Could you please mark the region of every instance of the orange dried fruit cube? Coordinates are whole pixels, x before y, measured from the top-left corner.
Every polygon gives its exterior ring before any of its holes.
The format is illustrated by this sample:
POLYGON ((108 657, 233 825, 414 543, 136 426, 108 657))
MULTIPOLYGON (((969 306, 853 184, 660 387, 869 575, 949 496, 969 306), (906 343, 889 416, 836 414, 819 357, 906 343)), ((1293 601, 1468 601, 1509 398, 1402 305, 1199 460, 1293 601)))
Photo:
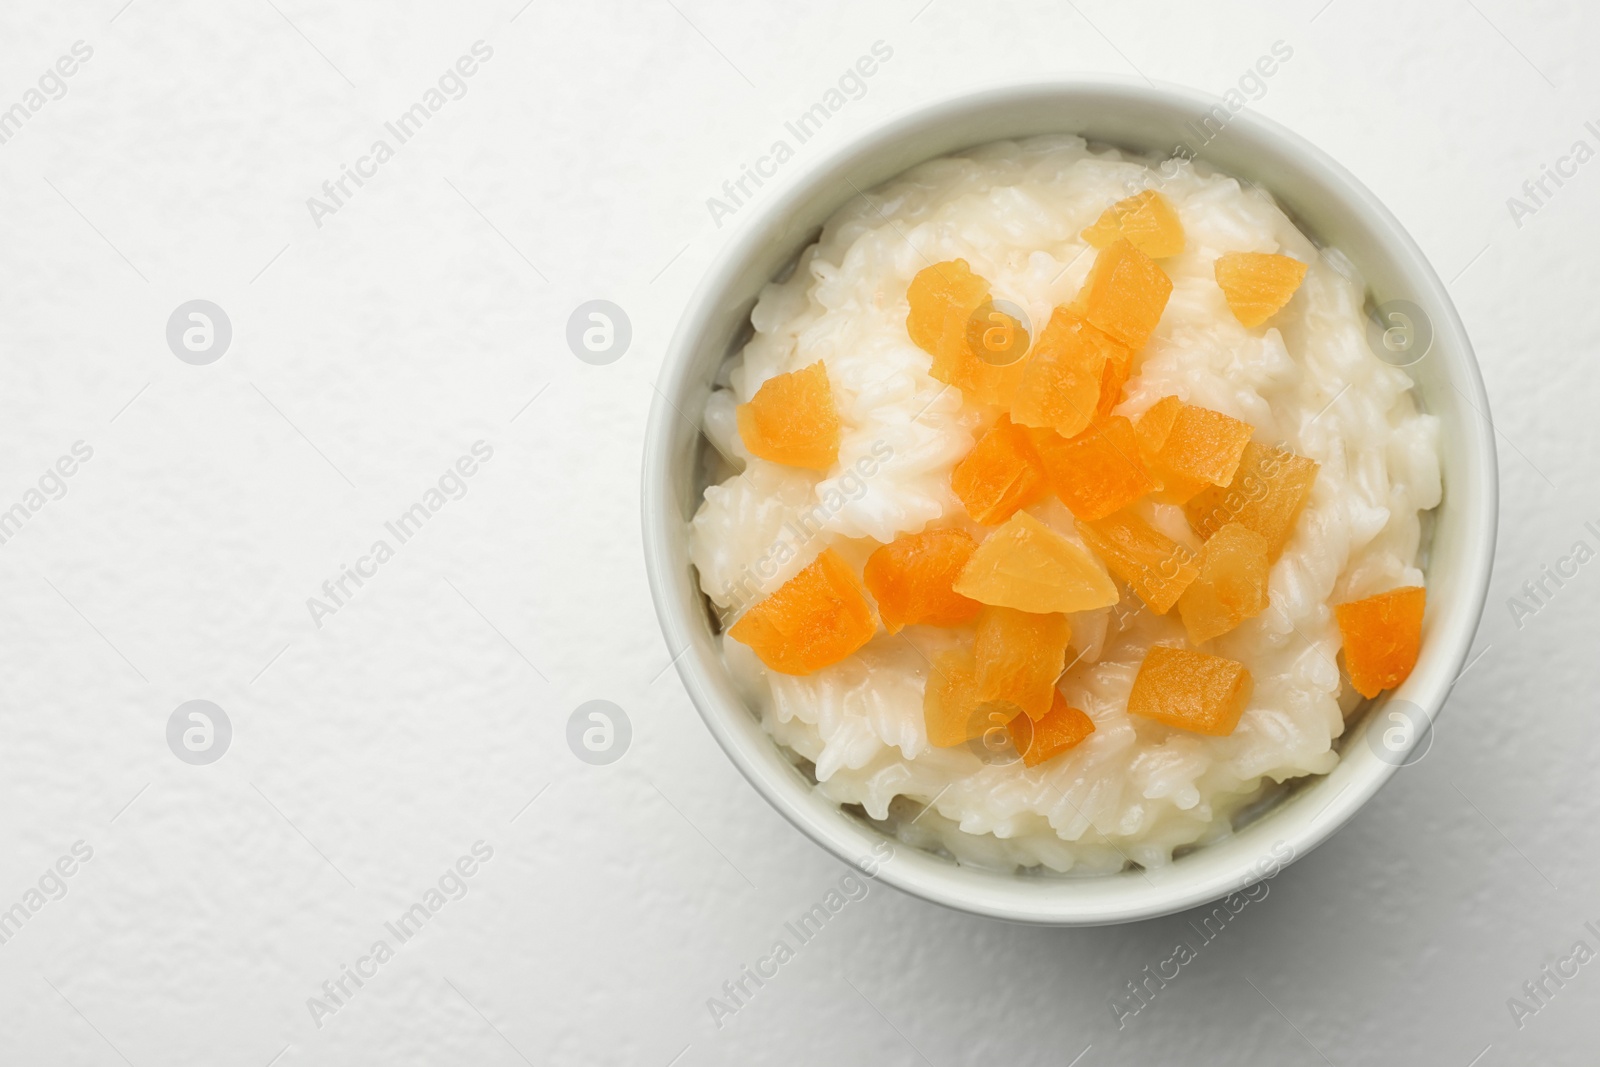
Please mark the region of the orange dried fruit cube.
POLYGON ((1243 665, 1235 661, 1190 650, 1157 645, 1150 649, 1137 674, 1128 699, 1128 713, 1150 718, 1170 726, 1209 736, 1227 736, 1233 733, 1248 702, 1252 688, 1252 676, 1243 665))
POLYGON ((1114 582, 1085 550, 1025 512, 1018 512, 977 546, 952 586, 956 593, 983 603, 1037 613, 1086 611, 1111 606, 1120 598, 1114 582))
POLYGON ((1397 687, 1409 676, 1419 657, 1422 619, 1425 607, 1425 589, 1421 587, 1403 587, 1384 593, 1336 606, 1335 611, 1344 646, 1346 667, 1354 687, 1362 696, 1370 698, 1384 690, 1397 687))
MULTIPOLYGON (((1131 374, 1131 352, 1126 359, 1108 358, 1105 363, 1100 386, 1100 392, 1095 411, 1096 417, 1105 417, 1121 402, 1123 390, 1131 374)), ((1118 346, 1126 354, 1126 349, 1118 346)))
POLYGON ((1159 453, 1176 419, 1178 413, 1184 405, 1179 397, 1170 395, 1161 398, 1141 415, 1135 426, 1142 455, 1153 457, 1159 453))
POLYGON ((979 545, 964 529, 936 529, 903 536, 874 550, 865 563, 863 581, 876 602, 878 612, 888 632, 895 633, 908 624, 950 626, 975 618, 982 605, 953 591, 952 584, 979 545))
POLYGON ((1132 511, 1122 511, 1105 518, 1078 523, 1078 531, 1085 541, 1101 558, 1111 572, 1128 584, 1148 607, 1158 614, 1165 614, 1195 579, 1199 572, 1196 554, 1187 547, 1169 538, 1132 511))
POLYGON ((1159 322, 1172 288, 1171 280, 1151 258, 1124 239, 1118 239, 1100 252, 1083 286, 1071 307, 1072 311, 1086 322, 1134 352, 1142 349, 1159 322))
POLYGON ((1245 620, 1259 615, 1268 606, 1268 544, 1261 535, 1238 523, 1228 523, 1206 542, 1201 555, 1198 575, 1179 598, 1178 607, 1190 641, 1198 644, 1229 632, 1245 620))
POLYGON ((1064 438, 1050 430, 1030 430, 1027 435, 1050 486, 1079 520, 1094 520, 1121 509, 1156 488, 1157 484, 1140 459, 1137 436, 1130 421, 1124 416, 1111 415, 1094 422, 1086 431, 1072 438, 1064 438))
POLYGON ((1170 201, 1156 190, 1146 190, 1121 200, 1106 209, 1094 225, 1082 231, 1082 238, 1097 249, 1105 248, 1119 238, 1125 238, 1136 248, 1154 260, 1180 254, 1185 247, 1185 237, 1180 220, 1170 201))
POLYGON ((827 471, 837 460, 840 437, 840 422, 824 364, 821 360, 799 370, 774 376, 762 384, 750 401, 737 407, 736 418, 740 436, 751 455, 780 464, 827 471))
POLYGON ((988 606, 979 614, 974 647, 978 710, 984 713, 1017 709, 1038 720, 1050 709, 1057 679, 1063 672, 1071 631, 1067 618, 1061 614, 1033 614, 1009 608, 988 606))
POLYGON ((1003 522, 1018 510, 1035 502, 1047 491, 1048 487, 1025 435, 1003 414, 952 471, 952 489, 974 521, 987 526, 1003 522))
POLYGON ((1194 531, 1203 539, 1208 539, 1229 522, 1237 522, 1253 530, 1268 541, 1269 560, 1276 560, 1293 532, 1295 523, 1314 483, 1319 465, 1314 461, 1285 450, 1250 442, 1246 445, 1231 485, 1224 487, 1209 486, 1183 506, 1194 531))
POLYGON ((1056 309, 1029 357, 1010 405, 1013 422, 1026 427, 1049 428, 1068 438, 1087 429, 1100 403, 1107 364, 1113 360, 1131 361, 1131 354, 1107 336, 1077 319, 1065 307, 1056 309))
POLYGON ((1187 404, 1181 404, 1157 454, 1158 464, 1184 477, 1220 486, 1231 484, 1246 445, 1250 442, 1253 430, 1249 424, 1216 411, 1187 404))
POLYGON ((978 403, 1003 406, 1008 404, 1022 373, 1030 338, 1022 324, 993 305, 987 281, 972 272, 966 260, 956 259, 928 266, 914 277, 907 291, 908 306, 907 329, 912 341, 932 356, 931 376, 962 391, 963 396, 978 403))
POLYGON ((989 287, 985 279, 973 273, 965 259, 954 259, 929 266, 916 274, 907 290, 908 305, 907 330, 913 342, 930 354, 936 355, 948 339, 965 338, 968 320, 974 311, 989 299, 989 287))
POLYGON ((973 650, 968 647, 936 653, 925 685, 923 704, 925 730, 930 744, 936 747, 954 747, 981 735, 991 725, 985 716, 976 713, 977 698, 976 667, 973 650))
POLYGON ((1058 689, 1054 694, 1051 709, 1036 722, 1026 715, 1017 715, 1006 726, 1024 765, 1032 768, 1079 744, 1095 731, 1094 721, 1081 710, 1069 706, 1058 689))
POLYGON ((749 646, 767 667, 784 674, 806 675, 843 660, 868 642, 876 632, 878 621, 852 568, 831 547, 765 599, 752 606, 728 631, 729 636, 749 646))
POLYGON ((1242 325, 1253 328, 1263 323, 1287 304, 1303 281, 1308 265, 1285 255, 1253 252, 1229 252, 1218 257, 1214 266, 1215 278, 1235 316, 1242 325))
POLYGON ((1135 427, 1142 461, 1157 485, 1153 498, 1163 503, 1181 505, 1205 488, 1208 483, 1200 479, 1181 474, 1164 464, 1161 459, 1161 452, 1180 414, 1186 405, 1176 396, 1166 396, 1141 415, 1135 427))

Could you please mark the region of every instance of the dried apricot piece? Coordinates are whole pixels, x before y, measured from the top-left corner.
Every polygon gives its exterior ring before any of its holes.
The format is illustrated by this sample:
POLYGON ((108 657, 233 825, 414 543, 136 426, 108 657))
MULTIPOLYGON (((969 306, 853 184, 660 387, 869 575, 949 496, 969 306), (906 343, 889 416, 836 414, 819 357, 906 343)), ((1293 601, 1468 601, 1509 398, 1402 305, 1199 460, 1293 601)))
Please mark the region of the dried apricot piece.
POLYGON ((1113 361, 1131 361, 1131 353, 1102 333, 1078 319, 1064 308, 1057 308, 1036 342, 1011 403, 1012 421, 1026 427, 1049 428, 1068 438, 1086 430, 1100 403, 1106 365, 1113 361))
POLYGON ((956 259, 928 266, 914 277, 906 293, 910 307, 906 327, 913 342, 933 357, 930 375, 960 390, 965 397, 981 404, 1007 405, 1022 375, 1029 338, 1022 324, 993 305, 987 281, 972 272, 966 260, 956 259))
POLYGON ((1050 710, 1036 722, 1026 715, 1017 715, 1007 725, 1007 729, 1024 765, 1032 768, 1079 744, 1095 731, 1094 721, 1081 710, 1069 706, 1060 692, 1056 689, 1050 710))
POLYGON ((1270 560, 1276 560, 1293 531, 1295 523, 1314 483, 1319 465, 1314 461, 1285 450, 1251 442, 1246 445, 1231 485, 1224 487, 1209 486, 1183 506, 1194 531, 1203 539, 1208 539, 1229 522, 1241 523, 1264 537, 1268 543, 1270 560))
POLYGON ((973 712, 977 704, 976 667, 973 650, 969 647, 936 653, 925 685, 923 707, 926 733, 930 744, 936 747, 954 747, 981 735, 989 724, 973 712))
POLYGON ((953 591, 952 584, 979 545, 964 529, 936 529, 903 536, 874 550, 864 566, 863 581, 877 603, 878 612, 889 633, 896 633, 907 624, 954 625, 975 618, 982 605, 953 591))
POLYGON ((1178 607, 1190 641, 1198 644, 1229 632, 1245 620, 1259 615, 1268 606, 1268 543, 1261 535, 1239 523, 1227 523, 1206 542, 1201 555, 1198 575, 1179 598, 1178 607))
POLYGON ((1229 252, 1218 257, 1214 266, 1215 278, 1235 316, 1242 325, 1253 328, 1263 323, 1287 304, 1303 280, 1307 270, 1307 264, 1284 255, 1252 252, 1229 252))
POLYGON ((1158 614, 1165 614, 1195 579, 1199 572, 1196 553, 1157 530, 1134 512, 1125 510, 1097 520, 1078 523, 1078 531, 1085 541, 1101 558, 1111 572, 1128 584, 1148 607, 1158 614))
POLYGON ((1171 280, 1151 258, 1124 239, 1118 239, 1100 252, 1083 286, 1071 307, 1072 312, 1094 327, 1134 352, 1141 350, 1159 322, 1172 288, 1171 280))
POLYGON ((952 471, 952 489, 974 521, 987 526, 1003 522, 1018 510, 1035 502, 1048 491, 1048 485, 1022 430, 1013 424, 1008 416, 1002 415, 952 471))
POLYGON ((1140 458, 1137 438, 1131 422, 1124 416, 1112 415, 1095 421, 1086 431, 1072 438, 1064 438, 1050 430, 1028 430, 1028 437, 1050 486, 1079 520, 1094 520, 1121 509, 1157 487, 1140 458))
POLYGON ((1426 596, 1424 587, 1403 587, 1384 593, 1336 606, 1335 611, 1344 646, 1346 665, 1353 686, 1362 696, 1370 698, 1384 690, 1397 687, 1409 676, 1419 656, 1422 624, 1426 596))
POLYGON ((840 422, 824 364, 821 360, 799 370, 774 376, 762 384, 749 403, 739 405, 736 411, 737 425, 743 442, 752 455, 781 464, 819 470, 828 470, 837 460, 840 437, 840 422))
POLYGON ((1033 614, 1005 607, 986 606, 978 618, 975 647, 978 711, 1019 709, 1035 720, 1043 717, 1050 708, 1056 682, 1064 669, 1066 650, 1070 640, 1070 624, 1063 614, 1033 614))
POLYGON ((1243 665, 1235 661, 1190 650, 1157 645, 1150 649, 1138 672, 1128 698, 1128 713, 1150 718, 1170 726, 1209 736, 1227 736, 1233 733, 1248 702, 1252 688, 1252 676, 1243 665))
POLYGON ((728 631, 729 636, 749 646, 767 667, 784 674, 806 675, 844 659, 866 644, 876 632, 878 621, 853 570, 831 547, 765 599, 752 606, 728 631))
POLYGON ((1154 260, 1180 254, 1185 247, 1185 236, 1178 215, 1168 199, 1156 190, 1145 190, 1117 202, 1105 210, 1094 225, 1082 231, 1082 238, 1097 249, 1105 248, 1120 237, 1126 239, 1136 248, 1154 260))
POLYGON ((1018 512, 977 546, 952 586, 958 594, 986 604, 1008 607, 1032 613, 1077 612, 1112 606, 1120 598, 1114 582, 1085 550, 1025 512, 1018 512))

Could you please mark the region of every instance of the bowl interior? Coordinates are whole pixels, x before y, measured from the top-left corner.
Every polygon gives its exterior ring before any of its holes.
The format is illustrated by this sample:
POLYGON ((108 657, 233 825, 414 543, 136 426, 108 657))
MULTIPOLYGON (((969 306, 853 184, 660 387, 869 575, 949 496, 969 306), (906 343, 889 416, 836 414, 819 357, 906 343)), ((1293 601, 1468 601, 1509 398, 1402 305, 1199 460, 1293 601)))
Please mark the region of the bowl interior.
POLYGON ((1487 587, 1496 521, 1496 469, 1487 402, 1467 337, 1443 286, 1409 236, 1371 194, 1330 158, 1276 124, 1188 91, 1098 80, 1010 87, 966 96, 905 115, 839 149, 801 174, 785 192, 759 205, 716 263, 679 327, 658 383, 644 463, 644 537, 653 593, 665 635, 688 690, 719 743, 762 794, 809 836, 848 862, 866 857, 885 839, 872 826, 833 808, 768 737, 731 682, 715 645, 712 616, 688 562, 687 528, 705 484, 699 419, 718 368, 748 333, 748 317, 761 287, 785 268, 843 203, 924 160, 995 140, 1059 131, 1142 153, 1169 154, 1183 146, 1207 165, 1264 186, 1315 241, 1341 249, 1364 274, 1374 304, 1403 299, 1420 308, 1432 330, 1432 347, 1409 370, 1422 406, 1439 417, 1444 494, 1425 561, 1429 603, 1421 659, 1407 683, 1355 717, 1341 740, 1344 755, 1333 772, 1284 792, 1265 814, 1219 842, 1196 848, 1163 869, 1089 878, 1004 874, 971 868, 899 844, 878 877, 934 902, 1009 920, 1058 924, 1095 924, 1153 917, 1218 898, 1259 879, 1263 857, 1304 854, 1341 825, 1397 768, 1366 741, 1385 699, 1408 701, 1432 721, 1462 666, 1480 616, 1487 587))

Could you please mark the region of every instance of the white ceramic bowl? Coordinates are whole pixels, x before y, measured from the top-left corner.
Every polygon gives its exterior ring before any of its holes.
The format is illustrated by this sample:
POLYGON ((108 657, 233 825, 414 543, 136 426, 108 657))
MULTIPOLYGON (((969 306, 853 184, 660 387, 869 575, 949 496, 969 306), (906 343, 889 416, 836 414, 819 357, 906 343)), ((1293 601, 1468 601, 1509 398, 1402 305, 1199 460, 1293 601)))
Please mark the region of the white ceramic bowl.
POLYGON ((767 192, 736 219, 738 227, 687 310, 665 358, 647 436, 643 467, 643 530, 647 567, 657 613, 683 682, 714 737, 759 793, 811 839, 847 862, 860 861, 885 840, 875 828, 826 802, 779 749, 733 686, 714 640, 713 617, 688 560, 686 533, 706 482, 699 419, 718 367, 747 336, 749 315, 760 289, 817 237, 822 223, 846 201, 925 160, 990 141, 1049 132, 1067 132, 1134 151, 1167 153, 1186 143, 1209 165, 1266 187, 1314 240, 1343 250, 1365 275, 1374 303, 1405 299, 1421 307, 1433 326, 1432 349, 1409 369, 1424 408, 1439 416, 1444 492, 1426 559, 1428 609, 1420 661, 1405 684, 1362 714, 1341 739, 1342 760, 1328 776, 1307 780, 1232 836, 1188 852, 1163 869, 1081 878, 994 873, 898 844, 877 877, 929 901, 1004 920, 1055 925, 1095 925, 1155 917, 1215 900, 1252 883, 1286 855, 1303 856, 1347 821, 1398 768, 1398 759, 1373 740, 1394 726, 1382 709, 1387 701, 1407 701, 1433 720, 1461 669, 1480 618, 1490 574, 1497 519, 1497 468, 1487 399, 1467 336, 1444 286, 1412 239, 1374 196, 1328 156, 1284 128, 1244 110, 1232 115, 1214 141, 1198 146, 1195 128, 1218 101, 1184 90, 1097 78, 1027 84, 962 95, 894 118, 815 160, 780 192, 767 192))

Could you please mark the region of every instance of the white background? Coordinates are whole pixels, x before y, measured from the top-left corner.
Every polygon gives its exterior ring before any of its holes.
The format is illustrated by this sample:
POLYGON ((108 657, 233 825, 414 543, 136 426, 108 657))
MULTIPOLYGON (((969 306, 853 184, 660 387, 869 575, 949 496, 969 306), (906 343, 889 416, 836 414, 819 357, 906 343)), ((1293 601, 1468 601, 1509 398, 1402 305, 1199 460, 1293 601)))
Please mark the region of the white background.
POLYGON ((1600 521, 1595 492, 1600 162, 1589 163, 1519 228, 1505 202, 1600 120, 1592 53, 1600 17, 1557 2, 1194 4, 741 3, 730 0, 314 4, 307 0, 39 0, 0 11, 0 108, 10 107, 79 39, 94 55, 0 152, 0 510, 16 502, 79 439, 94 455, 0 552, 0 910, 16 902, 79 839, 94 855, 0 950, 0 1064, 135 1065, 958 1063, 1509 1064, 1595 1062, 1600 962, 1588 965, 1518 1030, 1505 1003, 1597 921, 1597 562, 1516 628, 1506 599, 1600 521), (1503 489, 1500 551, 1476 662, 1451 700, 1432 748, 1327 845, 1291 868, 1119 1033, 1109 1003, 1125 981, 1172 953, 1186 917, 1097 930, 1027 930, 950 913, 880 886, 848 908, 719 1030, 705 1004, 844 872, 758 800, 710 740, 667 662, 640 562, 637 469, 658 360, 688 294, 745 214, 716 227, 704 203, 880 39, 894 55, 775 181, 787 183, 830 144, 931 97, 1011 77, 1101 72, 1224 92, 1278 39, 1294 50, 1253 106, 1333 153, 1390 205, 1448 281, 1474 339, 1495 407, 1503 489), (479 839, 495 852, 453 901, 319 1029, 307 1002, 479 839), (320 629, 305 604, 480 439, 494 458, 320 629), (481 38, 494 57, 320 229, 305 205, 481 38), (563 339, 569 313, 590 298, 615 300, 632 318, 632 347, 609 367, 580 363, 563 339), (235 735, 219 763, 190 767, 168 750, 164 728, 177 704, 199 697, 224 707, 235 735), (209 367, 180 363, 164 340, 171 311, 194 297, 217 302, 233 322, 232 347, 209 367), (598 697, 632 717, 633 746, 612 766, 582 764, 564 740, 568 715, 598 697))

